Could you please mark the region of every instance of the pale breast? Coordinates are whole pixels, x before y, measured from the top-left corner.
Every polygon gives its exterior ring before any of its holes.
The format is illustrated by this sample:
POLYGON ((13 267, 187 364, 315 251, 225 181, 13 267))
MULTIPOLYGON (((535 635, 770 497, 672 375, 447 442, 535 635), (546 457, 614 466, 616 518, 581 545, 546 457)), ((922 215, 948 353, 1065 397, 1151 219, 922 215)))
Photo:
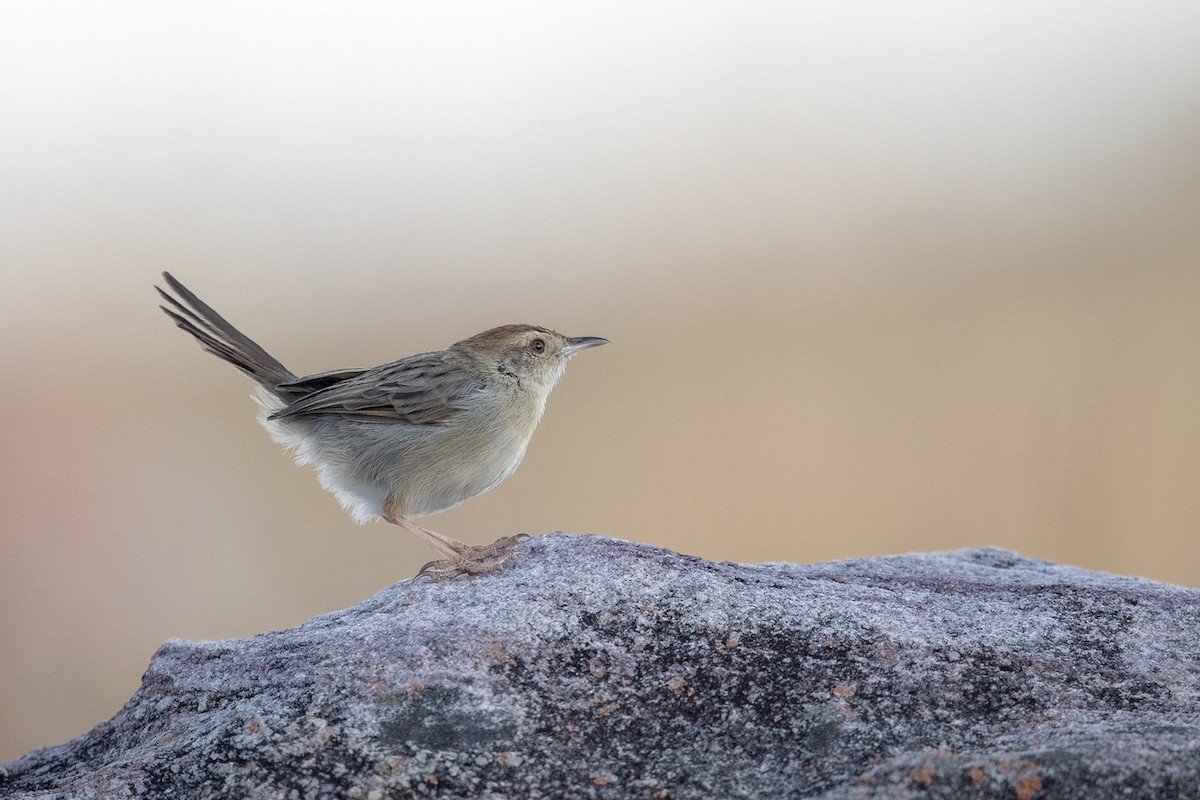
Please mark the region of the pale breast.
POLYGON ((515 392, 504 395, 486 397, 450 424, 437 427, 430 437, 395 461, 387 472, 392 506, 405 516, 416 517, 439 513, 496 486, 519 466, 544 408, 544 398, 522 392, 515 392))
POLYGON ((376 423, 348 420, 337 415, 286 420, 262 420, 274 438, 294 450, 298 462, 314 464, 324 487, 334 493, 343 507, 361 523, 386 513, 413 518, 439 513, 496 486, 519 466, 544 408, 544 397, 522 392, 477 397, 470 410, 441 425, 414 425, 406 423, 376 423))
POLYGON ((398 461, 392 470, 393 504, 404 516, 413 517, 425 516, 449 509, 468 499, 491 489, 511 474, 521 463, 530 439, 531 431, 513 431, 485 436, 470 434, 457 436, 450 432, 438 441, 436 447, 426 449, 417 467, 409 458, 398 461))

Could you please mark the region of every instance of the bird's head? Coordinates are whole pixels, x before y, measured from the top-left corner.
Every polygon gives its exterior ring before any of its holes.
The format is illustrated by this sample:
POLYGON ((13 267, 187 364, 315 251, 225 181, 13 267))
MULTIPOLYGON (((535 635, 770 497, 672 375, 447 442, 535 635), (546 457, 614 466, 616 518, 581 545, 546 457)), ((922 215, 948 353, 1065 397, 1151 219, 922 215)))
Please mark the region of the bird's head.
POLYGON ((549 393, 561 376, 570 357, 579 351, 608 343, 607 339, 596 337, 568 337, 549 329, 530 325, 515 324, 496 327, 458 343, 454 347, 469 353, 480 360, 482 365, 497 372, 518 383, 525 389, 545 395, 549 393))

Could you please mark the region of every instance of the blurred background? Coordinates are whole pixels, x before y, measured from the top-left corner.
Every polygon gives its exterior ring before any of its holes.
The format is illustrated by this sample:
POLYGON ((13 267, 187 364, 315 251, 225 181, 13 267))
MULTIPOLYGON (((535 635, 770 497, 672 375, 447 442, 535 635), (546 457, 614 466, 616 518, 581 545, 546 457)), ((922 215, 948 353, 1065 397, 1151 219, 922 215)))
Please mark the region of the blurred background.
POLYGON ((520 531, 600 532, 723 561, 805 561, 996 544, 1035 557, 1200 586, 1200 3, 592 3, 4 3, 0 18, 0 366, 5 404, 0 423, 0 760, 74 737, 114 713, 135 689, 152 652, 168 638, 239 638, 350 605, 411 574, 434 554, 385 523, 359 527, 257 427, 249 380, 201 350, 159 313, 152 285, 167 268, 299 374, 372 364, 445 345, 498 323, 529 322, 613 341, 572 361, 520 470, 500 487, 426 524, 474 543, 520 531))

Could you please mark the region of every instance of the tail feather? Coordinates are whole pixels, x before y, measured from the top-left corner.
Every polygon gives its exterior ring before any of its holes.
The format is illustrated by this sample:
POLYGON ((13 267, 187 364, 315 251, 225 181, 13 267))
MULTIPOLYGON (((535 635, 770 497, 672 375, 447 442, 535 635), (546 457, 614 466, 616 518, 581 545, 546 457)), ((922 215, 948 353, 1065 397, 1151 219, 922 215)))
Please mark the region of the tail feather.
POLYGON ((270 392, 274 392, 279 384, 296 380, 296 376, 255 342, 243 334, 167 272, 163 272, 163 278, 178 298, 156 285, 156 290, 169 306, 159 306, 179 327, 197 339, 203 349, 228 362, 249 376, 270 392))

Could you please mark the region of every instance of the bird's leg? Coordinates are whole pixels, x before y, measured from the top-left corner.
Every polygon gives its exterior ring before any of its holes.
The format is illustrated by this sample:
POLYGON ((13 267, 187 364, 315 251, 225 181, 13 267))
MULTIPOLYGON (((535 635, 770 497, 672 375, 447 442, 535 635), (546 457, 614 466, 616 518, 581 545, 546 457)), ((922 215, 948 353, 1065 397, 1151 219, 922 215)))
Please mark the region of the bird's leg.
POLYGON ((403 527, 450 560, 461 560, 463 551, 470 546, 452 538, 426 528, 402 516, 393 516, 384 514, 383 518, 388 522, 403 527))
POLYGON ((443 555, 445 559, 432 561, 424 565, 418 574, 430 576, 434 581, 449 579, 461 574, 478 575, 495 572, 514 558, 513 554, 505 552, 511 545, 529 536, 522 534, 501 538, 488 545, 480 546, 469 545, 424 527, 402 516, 384 515, 384 520, 405 528, 443 555))

